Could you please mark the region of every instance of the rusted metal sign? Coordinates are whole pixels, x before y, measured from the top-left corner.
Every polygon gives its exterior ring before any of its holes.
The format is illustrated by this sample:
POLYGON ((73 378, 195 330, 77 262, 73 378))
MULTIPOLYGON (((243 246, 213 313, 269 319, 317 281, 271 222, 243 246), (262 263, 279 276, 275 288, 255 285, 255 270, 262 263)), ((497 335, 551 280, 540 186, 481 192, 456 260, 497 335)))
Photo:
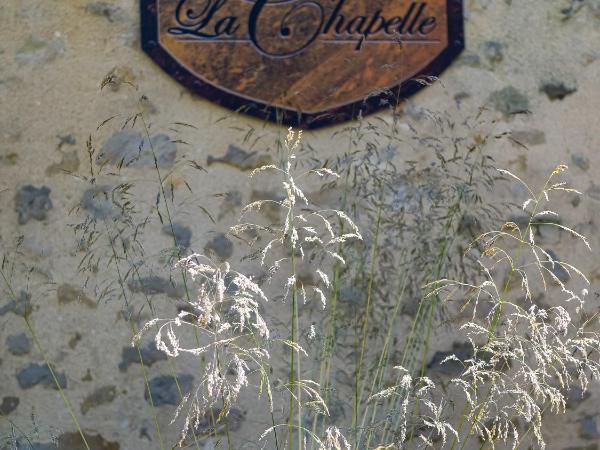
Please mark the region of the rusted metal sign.
POLYGON ((412 94, 425 84, 414 80, 424 77, 438 76, 462 50, 464 45, 462 0, 434 0, 420 1, 398 0, 141 0, 142 46, 155 62, 178 81, 202 96, 226 107, 282 123, 312 128, 351 119, 397 103, 399 99, 412 94))

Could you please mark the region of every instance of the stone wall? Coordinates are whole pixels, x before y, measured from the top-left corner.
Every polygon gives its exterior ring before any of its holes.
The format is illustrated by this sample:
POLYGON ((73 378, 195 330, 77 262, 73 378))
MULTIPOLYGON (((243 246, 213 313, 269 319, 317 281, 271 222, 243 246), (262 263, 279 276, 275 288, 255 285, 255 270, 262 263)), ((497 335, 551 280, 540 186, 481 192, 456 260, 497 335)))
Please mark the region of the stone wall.
MULTIPOLYGON (((86 247, 73 225, 82 223, 88 214, 99 219, 113 214, 110 202, 101 199, 106 185, 131 182, 142 214, 152 217, 146 231, 146 252, 156 259, 139 282, 125 283, 126 295, 145 295, 164 300, 179 297, 178 287, 170 282, 164 252, 173 238, 156 217, 157 179, 152 160, 136 159, 123 173, 103 175, 91 189, 87 141, 103 153, 108 168, 122 158, 131 159, 146 139, 140 132, 120 130, 121 123, 140 110, 144 113, 165 179, 163 185, 180 193, 173 214, 177 247, 208 252, 221 259, 239 260, 243 253, 225 233, 236 220, 239 207, 275 187, 267 180, 261 185, 247 179, 248 171, 273 158, 273 138, 284 132, 275 126, 234 114, 193 95, 169 78, 140 50, 137 1, 131 0, 3 0, 0 8, 0 243, 13 294, 3 285, 0 296, 0 412, 9 419, 0 421, 0 432, 10 433, 12 423, 32 435, 37 448, 51 449, 50 435, 59 436, 59 449, 81 449, 68 411, 64 408, 47 366, 18 312, 27 311, 42 345, 94 448, 131 450, 157 447, 152 411, 148 408, 138 356, 130 346, 131 329, 123 317, 123 303, 108 300, 120 294, 101 290, 103 285, 86 270, 86 247), (111 74, 115 83, 100 90, 101 81, 111 74), (196 170, 189 161, 195 161, 207 170, 196 170)), ((597 311, 600 260, 597 256, 600 191, 600 115, 600 2, 596 0, 466 0, 466 50, 437 83, 418 94, 407 109, 407 120, 418 120, 420 110, 456 111, 469 116, 485 105, 492 115, 495 133, 510 137, 490 145, 498 165, 510 169, 538 185, 559 162, 569 164, 572 183, 586 194, 582 200, 568 205, 562 219, 590 237, 593 253, 584 253, 563 233, 541 231, 543 241, 564 259, 575 257, 591 279, 590 311, 597 311)), ((549 419, 547 438, 550 449, 597 449, 600 438, 600 388, 593 386, 588 395, 571 397, 567 416, 549 419)), ((177 437, 177 430, 168 426, 177 396, 168 378, 167 358, 144 341, 143 357, 160 401, 155 406, 168 443, 177 437)), ((305 142, 311 144, 322 160, 340 155, 346 148, 333 135, 341 126, 305 133, 305 142)), ((253 413, 261 407, 252 397, 229 420, 234 434, 253 427, 253 413)), ((176 367, 183 383, 191 383, 192 362, 176 367)), ((452 349, 441 333, 430 356, 452 349)), ((396 150, 398 163, 415 158, 409 146, 396 150)), ((509 190, 501 194, 519 202, 519 190, 509 190)), ((97 277, 117 278, 103 267, 97 277)), ((242 440, 238 448, 260 448, 242 440)), ((141 321, 151 316, 148 310, 140 310, 141 321)))

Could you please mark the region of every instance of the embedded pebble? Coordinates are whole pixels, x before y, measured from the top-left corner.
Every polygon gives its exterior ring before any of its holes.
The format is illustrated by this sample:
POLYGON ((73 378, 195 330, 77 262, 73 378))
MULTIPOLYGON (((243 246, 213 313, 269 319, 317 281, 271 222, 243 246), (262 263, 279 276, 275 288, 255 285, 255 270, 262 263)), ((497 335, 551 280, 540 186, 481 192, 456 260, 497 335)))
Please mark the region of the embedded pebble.
POLYGON ((525 95, 515 88, 511 86, 509 86, 494 92, 490 95, 488 100, 496 110, 506 115, 511 115, 526 112, 529 108, 529 100, 525 95))
POLYGON ((171 280, 157 276, 150 276, 128 281, 128 286, 131 291, 137 293, 143 293, 147 295, 164 294, 171 298, 179 298, 183 296, 184 292, 183 288, 176 285, 171 280))
POLYGON ((166 168, 170 167, 174 164, 177 152, 177 147, 175 143, 171 141, 170 137, 164 134, 156 134, 148 138, 135 131, 121 131, 112 135, 102 147, 97 158, 97 163, 102 164, 109 164, 127 167, 154 167, 156 157, 156 164, 161 168, 166 168))
POLYGON ((51 62, 66 51, 65 45, 62 39, 58 36, 50 38, 36 34, 31 34, 17 51, 15 58, 19 63, 26 64, 43 64, 51 62))
POLYGON ((0 415, 7 416, 16 410, 20 402, 19 397, 9 396, 5 396, 0 404, 0 415))
MULTIPOLYGON (((179 405, 181 398, 177 385, 172 375, 162 375, 151 379, 148 384, 152 395, 152 399, 154 406, 171 405, 179 405)), ((193 384, 194 376, 187 374, 177 374, 177 381, 183 395, 191 391, 193 384)), ((150 396, 148 390, 145 389, 144 397, 150 403, 150 396)))
POLYGON ((31 302, 31 295, 24 291, 20 291, 18 299, 11 300, 6 304, 0 307, 0 316, 2 316, 10 312, 11 312, 19 316, 28 316, 33 310, 31 302))
POLYGON ((112 199, 115 195, 119 198, 118 193, 116 194, 115 193, 113 188, 109 186, 94 186, 93 188, 89 189, 84 192, 81 204, 82 208, 92 214, 96 218, 102 219, 118 217, 122 212, 112 199))
POLYGON ((58 303, 62 305, 74 303, 79 303, 84 305, 90 308, 94 308, 98 305, 95 301, 86 296, 82 289, 68 284, 61 284, 57 289, 57 295, 58 303))
POLYGON ((51 190, 44 186, 40 188, 30 185, 26 185, 19 189, 15 198, 15 209, 18 214, 18 223, 22 225, 27 223, 31 219, 41 221, 46 219, 48 211, 53 207, 50 197, 51 190))
POLYGON ((573 163, 574 164, 579 168, 584 171, 585 171, 589 170, 590 166, 590 162, 588 158, 582 154, 576 153, 571 156, 571 159, 573 163))
MULTIPOLYGON (((33 363, 28 366, 20 370, 17 374, 17 379, 19 384, 22 389, 28 389, 40 384, 47 388, 58 389, 50 370, 46 364, 39 364, 33 363)), ((67 380, 65 374, 54 371, 59 385, 64 390, 67 386, 67 380)))
POLYGON ((145 367, 151 366, 156 362, 164 360, 167 360, 167 355, 163 352, 157 349, 155 344, 152 342, 145 347, 140 347, 140 351, 136 348, 130 346, 122 348, 122 360, 119 364, 119 370, 122 372, 126 372, 130 365, 135 364, 140 364, 140 354, 145 367))
POLYGON ((559 79, 553 77, 542 81, 540 87, 540 91, 546 94, 550 100, 562 100, 566 97, 576 92, 578 88, 576 80, 571 78, 563 79, 559 79))
POLYGON ((106 404, 110 403, 116 398, 117 392, 116 386, 112 385, 107 385, 109 386, 104 386, 97 389, 85 398, 81 405, 81 410, 82 414, 86 414, 90 409, 106 404))
POLYGON ((30 353, 31 349, 31 342, 26 334, 27 333, 21 333, 17 335, 9 335, 6 340, 6 344, 9 352, 16 356, 21 356, 30 353))
POLYGON ((473 346, 469 343, 454 343, 451 351, 439 351, 434 354, 431 361, 426 367, 430 370, 435 371, 452 377, 459 376, 463 373, 464 367, 461 362, 473 357, 473 346), (457 357, 459 361, 453 359, 443 362, 444 360, 453 355, 457 357))
MULTIPOLYGON (((82 450, 86 448, 82 438, 78 431, 71 432, 65 433, 58 437, 58 450, 82 450)), ((85 440, 91 450, 119 450, 121 445, 117 442, 107 441, 101 434, 93 434, 88 432, 84 432, 85 440)))
POLYGON ((190 228, 184 225, 177 223, 173 223, 172 226, 169 224, 163 226, 162 231, 167 234, 175 238, 175 244, 180 250, 182 252, 186 251, 190 247, 191 243, 192 232, 190 228))
MULTIPOLYGON (((552 263, 548 261, 543 263, 562 283, 566 283, 570 279, 570 275, 564 267, 556 262, 552 263)), ((553 261, 560 261, 556 253, 552 250, 546 248, 546 251, 553 261)))
POLYGON ((592 416, 584 416, 580 421, 580 432, 579 434, 581 438, 588 440, 600 439, 600 433, 598 429, 596 417, 592 416))
POLYGON ((254 151, 249 152, 241 149, 234 145, 229 145, 227 150, 224 156, 220 158, 216 158, 212 156, 208 156, 207 161, 207 165, 211 165, 215 163, 225 164, 243 171, 249 171, 272 163, 272 159, 270 155, 266 154, 259 154, 258 152, 254 151))
POLYGON ((223 261, 229 259, 233 254, 234 249, 233 242, 229 239, 223 233, 219 233, 214 237, 205 245, 204 249, 206 253, 211 255, 215 255, 223 261))

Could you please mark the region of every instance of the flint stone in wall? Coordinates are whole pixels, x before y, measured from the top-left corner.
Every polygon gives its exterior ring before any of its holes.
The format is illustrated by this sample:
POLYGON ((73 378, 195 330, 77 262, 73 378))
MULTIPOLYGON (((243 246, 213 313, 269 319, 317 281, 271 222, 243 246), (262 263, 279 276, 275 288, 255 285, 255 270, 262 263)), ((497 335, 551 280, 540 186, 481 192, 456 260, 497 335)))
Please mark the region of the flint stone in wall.
POLYGON ((36 34, 31 34, 17 51, 15 58, 19 63, 26 64, 44 64, 52 61, 65 52, 65 46, 63 40, 57 35, 51 38, 47 38, 36 34))
POLYGON ((495 41, 487 41, 483 43, 482 48, 483 53, 487 60, 492 63, 498 63, 502 61, 504 57, 504 46, 502 43, 495 41))
POLYGON ((171 298, 179 298, 183 296, 184 290, 180 287, 174 284, 171 280, 157 276, 152 276, 128 281, 128 286, 131 291, 136 293, 139 292, 149 295, 164 294, 171 298))
POLYGON ((98 164, 109 164, 126 167, 155 167, 155 162, 154 157, 156 157, 156 164, 161 168, 166 168, 170 167, 174 164, 177 152, 177 147, 166 134, 156 134, 148 138, 135 131, 122 131, 113 134, 103 146, 97 158, 98 164))
POLYGON ((571 78, 558 78, 552 77, 542 81, 540 87, 540 91, 546 94, 550 100, 561 100, 577 91, 577 83, 575 79, 571 78))
POLYGON ((220 163, 228 165, 243 171, 249 171, 272 163, 272 159, 270 155, 264 154, 260 154, 256 151, 248 152, 234 145, 229 145, 228 149, 224 156, 220 158, 216 158, 212 156, 208 156, 207 161, 207 165, 211 165, 216 163, 220 163))
POLYGON ((108 385, 99 388, 86 397, 81 405, 81 410, 82 414, 86 414, 90 409, 106 404, 110 403, 116 398, 117 392, 116 386, 112 385, 108 385))
POLYGON ((163 232, 175 238, 175 242, 180 251, 184 252, 190 247, 191 243, 192 232, 190 228, 178 223, 173 223, 173 225, 168 224, 163 226, 163 232))
POLYGON ((22 333, 17 335, 9 335, 6 340, 6 344, 9 352, 16 356, 20 356, 28 354, 31 350, 31 342, 25 333, 22 333))
POLYGON ((31 297, 26 291, 21 291, 18 299, 11 300, 7 303, 0 307, 0 316, 2 316, 10 312, 11 312, 19 316, 28 316, 33 310, 31 302, 31 297))
POLYGON ((525 95, 511 85, 500 90, 493 92, 489 97, 488 101, 496 110, 506 115, 511 115, 524 112, 529 109, 529 100, 525 95))
POLYGON ((233 242, 229 239, 222 233, 219 233, 213 238, 205 245, 204 249, 207 254, 215 255, 223 261, 229 259, 233 254, 234 249, 233 242))
MULTIPOLYGON (((17 381, 22 389, 28 389, 40 384, 48 388, 58 389, 49 368, 46 364, 39 364, 33 363, 28 366, 20 370, 17 375, 17 381)), ((59 385, 64 390, 67 386, 67 380, 65 374, 54 371, 59 385)))
POLYGON ((61 284, 57 289, 57 298, 60 305, 75 303, 80 303, 90 308, 95 308, 97 305, 95 301, 86 296, 82 289, 68 284, 61 284))
POLYGON ((31 218, 39 221, 45 220, 47 216, 47 212, 53 207, 50 197, 51 190, 44 186, 40 188, 31 185, 27 185, 21 188, 20 188, 15 197, 15 209, 18 214, 18 222, 22 225, 27 223, 31 218))
MULTIPOLYGON (((149 386, 152 397, 153 404, 156 406, 169 405, 179 405, 181 398, 174 378, 170 375, 165 375, 161 376, 157 376, 149 381, 149 386)), ((179 374, 177 377, 177 381, 183 395, 192 390, 194 377, 188 374, 179 374)), ((147 388, 145 389, 144 397, 150 403, 150 396, 147 388)))
POLYGON ((86 6, 86 10, 90 13, 94 15, 106 18, 109 22, 113 22, 124 19, 124 11, 119 7, 113 4, 103 1, 98 1, 96 2, 91 2, 86 6))
POLYGON ((102 219, 105 218, 114 218, 119 216, 121 212, 118 206, 113 202, 113 195, 119 195, 113 193, 113 188, 109 186, 94 186, 94 187, 86 191, 83 196, 81 204, 82 208, 92 214, 96 218, 102 219))
POLYGON ((139 355, 137 349, 131 346, 122 348, 122 360, 119 364, 119 370, 122 372, 126 372, 128 368, 131 364, 140 364, 140 355, 141 355, 144 365, 148 367, 159 361, 166 360, 167 356, 165 353, 157 349, 154 343, 150 343, 145 347, 140 347, 140 353, 139 355))
POLYGON ((19 405, 20 401, 18 397, 8 396, 3 398, 0 404, 0 415, 7 416, 17 409, 18 405, 19 405))
POLYGON ((587 440, 591 440, 600 439, 600 433, 598 429, 596 417, 592 416, 584 416, 580 421, 580 434, 579 432, 580 437, 587 440))

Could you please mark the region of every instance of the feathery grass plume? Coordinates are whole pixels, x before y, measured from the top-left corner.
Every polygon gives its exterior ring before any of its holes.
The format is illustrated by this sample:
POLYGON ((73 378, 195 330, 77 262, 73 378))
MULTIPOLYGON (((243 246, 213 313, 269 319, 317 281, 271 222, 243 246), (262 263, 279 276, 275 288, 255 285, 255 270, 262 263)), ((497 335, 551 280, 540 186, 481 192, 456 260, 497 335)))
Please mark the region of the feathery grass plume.
POLYGON ((308 169, 301 169, 297 156, 301 144, 302 132, 295 132, 290 128, 281 148, 278 165, 270 164, 257 169, 251 174, 273 172, 278 176, 283 194, 281 200, 259 200, 243 208, 240 223, 230 231, 237 236, 250 230, 259 235, 266 235, 267 243, 254 254, 266 268, 269 280, 285 270, 283 301, 291 297, 290 339, 285 342, 290 348, 289 393, 288 448, 293 448, 292 436, 295 431, 298 437, 297 450, 304 447, 302 435, 308 431, 303 424, 303 406, 308 405, 314 410, 314 404, 321 405, 316 414, 327 413, 327 406, 320 393, 320 386, 316 382, 316 389, 307 389, 301 370, 301 355, 306 353, 300 338, 301 334, 316 335, 313 325, 306 334, 300 329, 298 308, 300 298, 304 303, 315 298, 324 310, 327 305, 327 291, 330 286, 330 278, 325 267, 346 263, 339 249, 352 241, 362 240, 362 235, 352 219, 344 211, 333 209, 320 209, 313 207, 303 190, 302 184, 308 182, 312 183, 341 178, 336 172, 327 167, 312 167, 308 169), (256 214, 266 205, 281 211, 283 223, 267 227, 244 220, 249 213, 256 214), (316 285, 306 286, 298 271, 298 265, 306 261, 311 262, 313 272, 321 281, 323 288, 316 285), (302 401, 303 393, 309 396, 308 404, 302 401), (316 265, 317 260, 325 265, 316 265))
MULTIPOLYGON (((555 179, 568 168, 561 165, 552 172, 538 193, 509 171, 500 171, 524 185, 530 196, 522 206, 530 218, 524 227, 508 221, 497 230, 484 233, 477 237, 467 251, 477 254, 480 267, 480 281, 473 283, 444 279, 428 284, 428 299, 436 297, 447 303, 458 302, 463 310, 469 310, 470 319, 459 328, 471 344, 473 356, 463 361, 464 371, 452 383, 462 394, 465 405, 461 416, 455 420, 457 433, 450 448, 463 448, 475 435, 486 443, 503 442, 515 448, 522 444, 518 424, 520 420, 529 425, 538 448, 546 448, 542 433, 542 416, 544 412, 560 413, 565 411, 566 393, 576 382, 584 392, 591 381, 600 376, 600 336, 591 327, 597 316, 587 317, 583 308, 587 290, 580 287, 590 284, 584 274, 571 263, 559 260, 537 243, 532 229, 540 217, 557 215, 550 208, 551 199, 558 193, 579 194, 564 182, 555 179), (539 289, 557 305, 545 306, 536 299, 533 289, 539 289), (556 275, 558 267, 570 276, 567 283, 556 275)), ((589 244, 585 237, 565 225, 554 224, 565 230, 589 249, 589 244)))
MULTIPOLYGON (((226 418, 231 408, 235 403, 242 389, 249 384, 248 376, 258 373, 260 385, 266 389, 269 400, 271 388, 264 361, 270 357, 264 343, 269 337, 269 329, 260 312, 261 305, 268 300, 260 287, 250 278, 231 270, 229 264, 216 265, 202 255, 192 254, 178 263, 185 268, 194 284, 196 294, 183 310, 175 318, 167 319, 154 318, 146 324, 135 338, 137 342, 145 332, 157 326, 158 330, 155 337, 156 347, 173 358, 185 353, 204 358, 206 362, 200 383, 196 385, 191 394, 185 396, 174 417, 173 422, 183 409, 187 410, 180 445, 184 442, 188 433, 198 428, 201 421, 216 407, 220 410, 219 420, 226 418), (187 346, 181 341, 186 337, 185 328, 191 328, 198 332, 200 346, 187 346)), ((187 333, 188 340, 193 335, 187 333)))

